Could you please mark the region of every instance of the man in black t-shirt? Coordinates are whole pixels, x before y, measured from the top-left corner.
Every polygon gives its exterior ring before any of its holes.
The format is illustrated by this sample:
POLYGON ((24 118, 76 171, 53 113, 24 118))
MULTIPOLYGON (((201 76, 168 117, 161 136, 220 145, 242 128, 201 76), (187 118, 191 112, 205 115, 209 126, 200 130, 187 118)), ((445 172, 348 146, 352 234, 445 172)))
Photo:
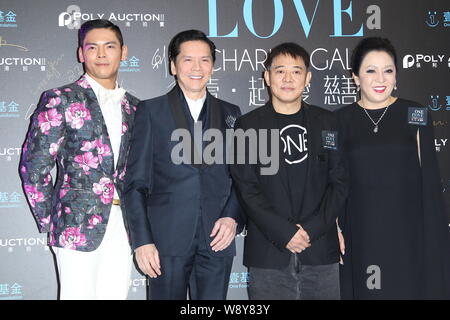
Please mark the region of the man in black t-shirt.
MULTIPOLYGON (((264 174, 261 158, 254 164, 250 161, 231 165, 231 173, 238 190, 239 196, 248 217, 244 254, 244 264, 249 267, 250 278, 249 287, 249 299, 339 299, 339 243, 336 222, 338 212, 343 208, 347 194, 347 175, 341 160, 339 138, 334 116, 331 112, 302 102, 303 89, 310 83, 309 54, 296 43, 284 43, 271 50, 265 63, 265 80, 270 91, 270 101, 264 106, 246 114, 236 121, 235 129, 254 130, 258 133, 258 145, 268 142, 267 150, 279 153, 279 170, 274 174, 264 174), (265 130, 279 132, 279 140, 269 142, 266 137, 272 134, 260 135, 265 130)), ((246 149, 245 160, 251 150, 246 149)))

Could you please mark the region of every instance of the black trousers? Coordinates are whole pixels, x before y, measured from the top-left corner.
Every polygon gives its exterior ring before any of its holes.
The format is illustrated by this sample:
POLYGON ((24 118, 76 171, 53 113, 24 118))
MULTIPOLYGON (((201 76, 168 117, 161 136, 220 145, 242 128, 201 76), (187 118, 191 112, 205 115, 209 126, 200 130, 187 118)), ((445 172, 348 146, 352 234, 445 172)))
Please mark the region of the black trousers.
POLYGON ((185 256, 160 256, 161 271, 162 275, 155 278, 150 278, 148 290, 148 300, 186 300, 189 288, 191 300, 225 300, 227 293, 229 283, 229 279, 233 260, 233 256, 219 257, 214 257, 209 254, 208 247, 213 238, 204 235, 201 217, 198 217, 196 233, 192 246, 185 256))
POLYGON ((280 270, 272 269, 265 269, 253 267, 249 267, 249 275, 250 279, 248 291, 250 300, 340 300, 339 271, 339 267, 338 263, 326 265, 302 265, 297 254, 291 254, 290 262, 288 266, 280 270))

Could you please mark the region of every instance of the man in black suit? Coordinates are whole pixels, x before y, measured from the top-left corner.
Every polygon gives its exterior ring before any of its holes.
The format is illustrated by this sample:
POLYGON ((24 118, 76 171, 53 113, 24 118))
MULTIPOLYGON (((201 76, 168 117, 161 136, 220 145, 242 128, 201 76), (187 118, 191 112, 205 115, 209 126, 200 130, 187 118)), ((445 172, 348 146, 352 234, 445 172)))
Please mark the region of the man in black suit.
POLYGON ((284 43, 271 50, 265 63, 266 70, 264 75, 271 97, 267 104, 239 118, 236 122, 235 130, 257 130, 258 147, 268 142, 267 149, 279 155, 279 169, 276 174, 264 172, 267 167, 263 165, 261 159, 252 164, 251 146, 245 149, 245 155, 237 154, 237 164, 231 166, 230 170, 248 219, 244 251, 244 264, 249 267, 249 299, 339 299, 339 244, 336 221, 339 212, 343 206, 347 195, 347 176, 342 164, 340 154, 339 136, 333 113, 302 102, 302 92, 310 81, 309 54, 296 43, 284 43), (272 134, 260 135, 265 130, 277 133, 274 139, 266 139, 272 134))
POLYGON ((150 276, 149 299, 186 299, 190 279, 195 290, 191 291, 191 299, 225 299, 235 250, 234 240, 239 222, 240 208, 224 158, 217 162, 203 161, 201 156, 205 146, 195 138, 194 130, 200 130, 200 135, 209 129, 224 132, 232 127, 240 112, 239 107, 215 98, 205 89, 212 72, 215 59, 215 45, 202 31, 188 30, 178 34, 171 40, 168 50, 171 74, 175 77, 177 84, 168 94, 141 102, 138 107, 135 126, 133 131, 125 181, 125 203, 132 244, 140 270, 150 276), (175 151, 180 144, 175 137, 183 137, 186 132, 190 137, 182 143, 189 147, 183 150, 185 162, 180 163, 175 151))

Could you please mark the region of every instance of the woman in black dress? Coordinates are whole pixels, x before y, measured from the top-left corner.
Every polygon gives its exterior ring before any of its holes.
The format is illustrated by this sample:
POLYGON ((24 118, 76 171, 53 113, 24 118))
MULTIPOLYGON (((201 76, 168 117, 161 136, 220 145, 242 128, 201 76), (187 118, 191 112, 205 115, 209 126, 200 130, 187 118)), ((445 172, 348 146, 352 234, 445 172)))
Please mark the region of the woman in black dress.
POLYGON ((389 40, 381 38, 366 38, 361 41, 353 51, 351 64, 353 77, 360 93, 360 98, 358 102, 337 111, 342 128, 343 147, 350 178, 350 191, 345 213, 339 217, 339 224, 343 231, 346 246, 341 271, 341 295, 343 299, 446 299, 450 297, 450 282, 448 220, 444 207, 435 151, 431 117, 426 108, 415 102, 393 97, 392 93, 396 88, 397 57, 389 40))

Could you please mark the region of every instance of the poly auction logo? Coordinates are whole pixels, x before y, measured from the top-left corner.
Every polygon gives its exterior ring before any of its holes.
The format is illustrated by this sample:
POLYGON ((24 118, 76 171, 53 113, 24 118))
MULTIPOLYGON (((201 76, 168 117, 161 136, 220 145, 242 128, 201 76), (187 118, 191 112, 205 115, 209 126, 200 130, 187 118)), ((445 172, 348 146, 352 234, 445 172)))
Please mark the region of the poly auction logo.
POLYGON ((19 238, 0 238, 0 248, 6 248, 9 254, 15 252, 15 248, 25 248, 25 252, 31 252, 33 247, 41 249, 43 248, 46 252, 50 249, 47 245, 47 239, 46 235, 41 237, 19 238))
POLYGON ((28 71, 30 66, 33 67, 38 66, 41 72, 46 70, 46 58, 41 58, 31 57, 27 58, 9 57, 1 57, 0 60, 0 66, 3 70, 4 71, 9 71, 12 69, 10 68, 21 67, 23 72, 24 71, 28 71))
POLYGON ((408 54, 403 57, 403 68, 406 69, 415 67, 416 68, 422 68, 424 65, 431 64, 433 68, 436 68, 442 64, 447 63, 450 68, 450 58, 448 59, 445 58, 445 55, 437 54, 425 55, 427 54, 408 54))
POLYGON ((435 144, 436 152, 440 152, 444 150, 447 146, 448 138, 437 138, 433 140, 435 140, 435 144))
POLYGON ((19 147, 0 147, 0 159, 6 159, 6 161, 12 161, 13 157, 15 159, 17 159, 20 157, 21 151, 22 149, 19 147))
POLYGON ((82 12, 80 7, 76 5, 71 5, 67 7, 66 11, 59 14, 58 19, 58 27, 66 27, 69 29, 79 29, 83 22, 96 19, 107 19, 113 23, 124 22, 126 27, 130 27, 132 22, 142 23, 142 27, 148 27, 148 23, 157 23, 161 27, 165 27, 165 15, 160 13, 115 13, 113 12, 108 15, 104 13, 90 13, 82 12))
POLYGON ((63 12, 59 15, 58 20, 58 25, 61 27, 66 27, 69 29, 79 29, 81 26, 81 8, 76 5, 71 5, 67 7, 66 12, 63 12))

